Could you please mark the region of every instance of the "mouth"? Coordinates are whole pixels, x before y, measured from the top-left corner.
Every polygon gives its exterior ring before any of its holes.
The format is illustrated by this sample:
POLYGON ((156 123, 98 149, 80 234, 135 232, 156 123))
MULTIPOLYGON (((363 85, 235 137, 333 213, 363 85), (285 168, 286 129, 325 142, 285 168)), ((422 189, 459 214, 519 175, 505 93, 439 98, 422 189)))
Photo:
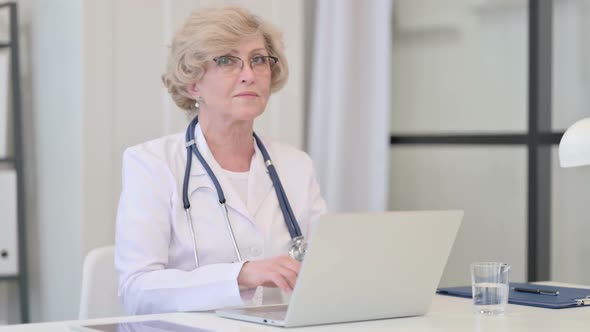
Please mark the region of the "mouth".
POLYGON ((245 92, 242 92, 235 95, 234 97, 258 97, 259 95, 257 93, 249 91, 245 92))

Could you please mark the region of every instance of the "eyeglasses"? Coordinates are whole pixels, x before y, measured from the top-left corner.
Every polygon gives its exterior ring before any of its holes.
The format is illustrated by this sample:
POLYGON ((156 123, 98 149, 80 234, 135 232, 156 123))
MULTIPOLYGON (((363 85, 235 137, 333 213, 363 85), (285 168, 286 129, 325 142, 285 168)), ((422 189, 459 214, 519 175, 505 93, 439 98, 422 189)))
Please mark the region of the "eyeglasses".
MULTIPOLYGON (((244 66, 244 62, 241 58, 234 56, 228 55, 224 55, 213 59, 217 66, 223 73, 228 74, 238 74, 242 70, 244 66)), ((249 59, 250 67, 255 73, 259 74, 263 74, 271 71, 278 61, 278 57, 270 56, 256 55, 249 59)))

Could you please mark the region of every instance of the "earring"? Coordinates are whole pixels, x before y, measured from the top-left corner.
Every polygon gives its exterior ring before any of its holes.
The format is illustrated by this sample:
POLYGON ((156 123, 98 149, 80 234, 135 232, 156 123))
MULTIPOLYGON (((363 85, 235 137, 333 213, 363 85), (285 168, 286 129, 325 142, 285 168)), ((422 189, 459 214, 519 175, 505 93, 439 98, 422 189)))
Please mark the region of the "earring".
POLYGON ((195 105, 194 103, 196 109, 199 110, 200 106, 201 97, 200 96, 196 98, 195 103, 195 105))

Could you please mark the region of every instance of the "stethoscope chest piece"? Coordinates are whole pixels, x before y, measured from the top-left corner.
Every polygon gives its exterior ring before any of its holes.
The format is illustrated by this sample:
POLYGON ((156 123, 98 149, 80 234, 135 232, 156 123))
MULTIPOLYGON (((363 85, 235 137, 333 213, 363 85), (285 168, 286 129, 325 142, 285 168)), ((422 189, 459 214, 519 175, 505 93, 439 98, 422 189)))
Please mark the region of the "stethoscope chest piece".
POLYGON ((294 259, 300 262, 302 262, 306 253, 308 244, 307 243, 303 237, 304 236, 300 236, 293 238, 291 241, 291 246, 289 250, 289 255, 294 259))

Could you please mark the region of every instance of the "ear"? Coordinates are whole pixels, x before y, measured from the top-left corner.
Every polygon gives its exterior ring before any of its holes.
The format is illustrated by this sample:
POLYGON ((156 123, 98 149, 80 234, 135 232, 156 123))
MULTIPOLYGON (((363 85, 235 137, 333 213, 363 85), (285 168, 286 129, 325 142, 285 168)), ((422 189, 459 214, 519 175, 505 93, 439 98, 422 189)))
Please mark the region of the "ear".
POLYGON ((200 94, 200 91, 198 87, 197 88, 197 83, 190 83, 186 88, 187 91, 190 95, 196 99, 200 94))

